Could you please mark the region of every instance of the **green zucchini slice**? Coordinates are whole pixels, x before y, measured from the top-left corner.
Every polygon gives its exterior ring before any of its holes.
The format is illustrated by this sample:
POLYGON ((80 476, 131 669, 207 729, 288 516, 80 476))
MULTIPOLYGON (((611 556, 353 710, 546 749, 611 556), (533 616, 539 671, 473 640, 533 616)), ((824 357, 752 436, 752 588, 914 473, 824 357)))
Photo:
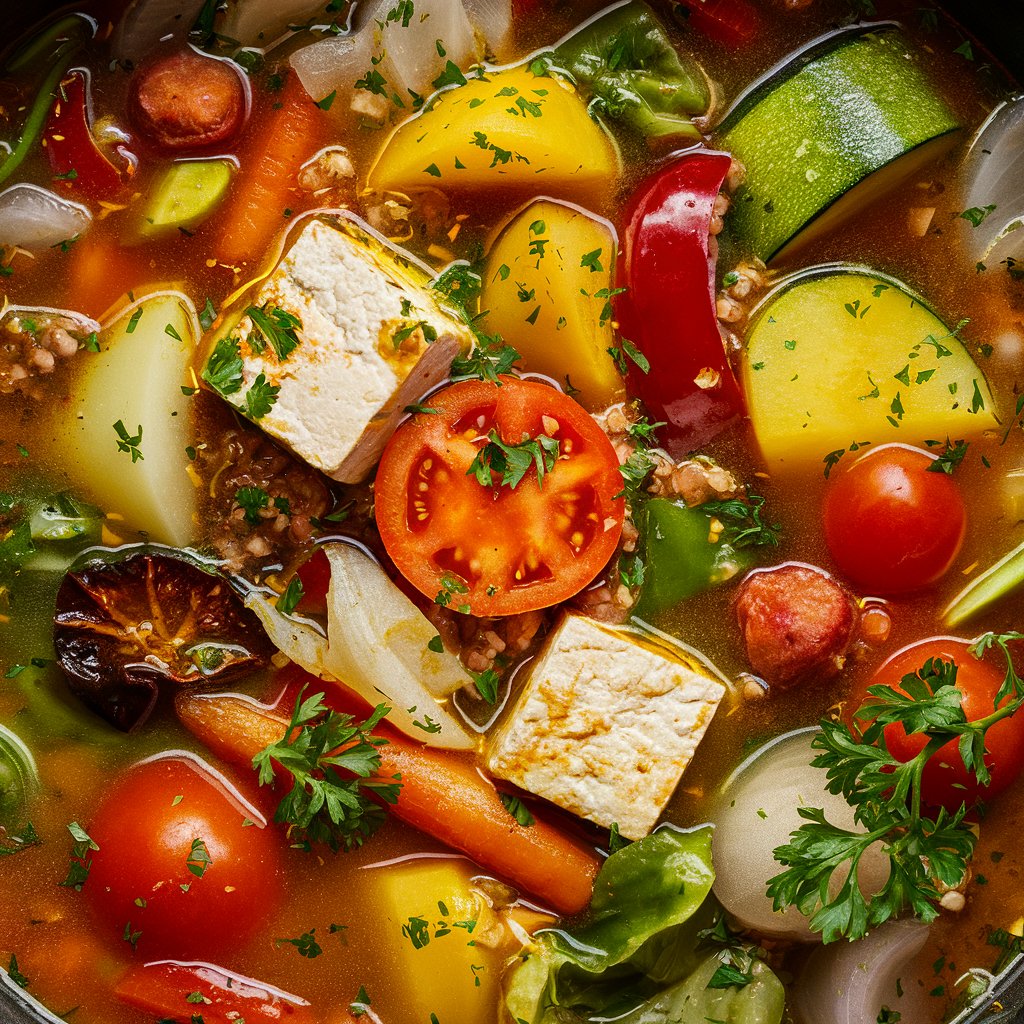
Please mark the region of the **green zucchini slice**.
POLYGON ((764 260, 792 254, 927 165, 954 143, 959 123, 935 90, 896 26, 887 24, 845 30, 819 40, 761 80, 738 100, 719 128, 719 144, 745 165, 746 179, 736 193, 728 219, 733 238, 764 260))

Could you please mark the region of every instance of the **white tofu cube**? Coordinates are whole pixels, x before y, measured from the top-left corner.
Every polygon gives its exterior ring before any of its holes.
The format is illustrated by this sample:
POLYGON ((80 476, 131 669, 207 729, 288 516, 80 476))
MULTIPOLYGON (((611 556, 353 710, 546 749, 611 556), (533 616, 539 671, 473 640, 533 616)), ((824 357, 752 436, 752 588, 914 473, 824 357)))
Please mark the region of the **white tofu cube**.
MULTIPOLYGON (((468 328, 439 306, 428 284, 426 269, 403 257, 356 220, 340 219, 338 227, 316 218, 303 228, 291 248, 244 308, 256 307, 270 313, 277 308, 300 319, 299 343, 283 360, 253 327, 252 319, 244 311, 231 332, 243 361, 241 386, 223 396, 247 415, 246 395, 261 373, 267 385, 280 388, 272 408, 256 420, 260 428, 318 469, 340 482, 355 483, 368 475, 402 416, 404 408, 447 377, 453 357, 469 349, 473 337, 468 328)), ((225 325, 217 325, 216 340, 225 337, 225 325)))
POLYGON ((722 684, 627 631, 610 628, 578 614, 569 614, 549 637, 545 647, 531 667, 524 689, 490 744, 487 764, 492 774, 606 828, 615 822, 623 836, 635 840, 649 834, 678 784, 726 690, 722 684))

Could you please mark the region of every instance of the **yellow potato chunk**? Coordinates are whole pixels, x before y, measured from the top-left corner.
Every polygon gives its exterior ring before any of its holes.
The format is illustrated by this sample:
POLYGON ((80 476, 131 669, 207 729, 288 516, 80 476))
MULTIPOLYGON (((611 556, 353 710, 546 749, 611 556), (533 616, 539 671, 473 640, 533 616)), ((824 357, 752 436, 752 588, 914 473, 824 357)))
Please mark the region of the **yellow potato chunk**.
POLYGON ((845 451, 895 440, 918 445, 930 439, 971 438, 997 426, 996 411, 987 380, 962 341, 915 295, 895 279, 860 268, 828 267, 815 268, 784 284, 763 302, 749 331, 741 375, 753 428, 764 458, 776 471, 826 467, 845 451))
POLYGON ((392 974, 396 990, 388 997, 402 1007, 405 1020, 428 1022, 433 1012, 441 1022, 464 1022, 482 1019, 496 1001, 499 979, 493 949, 506 947, 511 939, 505 925, 470 883, 470 863, 459 860, 435 860, 394 866, 376 873, 382 917, 379 933, 383 955, 393 954, 400 968, 392 974))
POLYGON ((603 202, 610 195, 619 175, 619 155, 611 139, 589 114, 585 104, 568 81, 557 75, 537 75, 522 66, 470 78, 467 84, 439 93, 417 116, 402 124, 390 137, 369 174, 368 184, 371 189, 406 192, 429 188, 451 191, 500 189, 504 195, 547 194, 586 203, 603 202))
POLYGON ((180 391, 189 381, 188 369, 199 329, 192 304, 181 292, 159 292, 126 307, 101 333, 99 354, 82 353, 83 371, 70 398, 65 469, 75 488, 109 514, 123 517, 129 527, 145 532, 153 540, 181 547, 195 540, 196 489, 190 476, 186 447, 197 444, 190 400, 180 391), (119 422, 124 432, 114 429, 119 422))
POLYGON ((525 366, 570 386, 575 397, 590 411, 602 408, 624 397, 623 380, 608 349, 615 344, 610 303, 616 248, 612 226, 567 203, 539 199, 525 208, 504 228, 491 250, 484 270, 481 309, 489 310, 487 330, 499 334, 523 355, 525 366))

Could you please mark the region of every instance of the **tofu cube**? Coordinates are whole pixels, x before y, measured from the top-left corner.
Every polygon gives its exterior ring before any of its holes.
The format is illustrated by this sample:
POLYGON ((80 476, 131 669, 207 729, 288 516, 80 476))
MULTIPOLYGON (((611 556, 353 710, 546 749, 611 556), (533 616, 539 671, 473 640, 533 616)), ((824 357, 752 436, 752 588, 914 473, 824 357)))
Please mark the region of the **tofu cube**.
MULTIPOLYGON (((245 397, 262 373, 262 385, 279 388, 273 406, 255 421, 265 432, 327 475, 346 484, 360 481, 371 471, 408 405, 448 377, 452 358, 470 348, 473 336, 467 327, 437 304, 426 269, 400 254, 354 218, 339 218, 336 225, 314 218, 301 231, 282 261, 254 295, 249 297, 229 336, 235 340, 243 365, 240 386, 219 392, 244 414, 253 416, 245 397), (281 360, 246 311, 254 307, 271 317, 277 308, 299 319, 298 345, 281 360)), ((228 333, 220 323, 214 337, 221 340, 228 333)))
POLYGON ((695 752, 725 692, 725 686, 705 674, 697 663, 689 665, 641 639, 638 634, 605 626, 580 614, 568 614, 547 640, 546 646, 530 668, 525 687, 489 745, 488 766, 492 774, 606 828, 617 822, 620 833, 630 839, 640 839, 652 830, 695 752))

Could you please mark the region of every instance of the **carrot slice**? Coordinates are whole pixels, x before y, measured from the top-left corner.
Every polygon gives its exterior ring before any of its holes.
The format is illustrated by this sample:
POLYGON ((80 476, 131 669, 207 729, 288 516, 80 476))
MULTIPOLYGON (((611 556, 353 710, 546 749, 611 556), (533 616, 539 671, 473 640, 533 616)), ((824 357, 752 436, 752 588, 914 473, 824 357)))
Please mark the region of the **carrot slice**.
POLYGON ((221 213, 223 228, 214 251, 220 261, 235 266, 254 260, 260 260, 271 242, 287 223, 286 209, 296 206, 293 197, 300 168, 319 148, 325 124, 323 115, 296 77, 291 76, 278 96, 279 100, 260 122, 260 131, 242 158, 240 171, 231 196, 221 213))
MULTIPOLYGON (((390 740, 381 750, 381 776, 401 775, 402 787, 397 804, 387 808, 402 820, 469 856, 472 860, 563 914, 576 914, 588 906, 600 860, 595 852, 538 815, 530 828, 519 825, 502 803, 498 790, 480 774, 472 761, 454 754, 423 747, 383 725, 374 731, 390 740)), ((255 754, 283 737, 289 721, 281 712, 241 696, 182 693, 176 700, 176 711, 181 722, 213 752, 233 764, 249 766, 255 754)), ((354 703, 344 697, 334 701, 329 690, 326 700, 348 713, 354 703)))

